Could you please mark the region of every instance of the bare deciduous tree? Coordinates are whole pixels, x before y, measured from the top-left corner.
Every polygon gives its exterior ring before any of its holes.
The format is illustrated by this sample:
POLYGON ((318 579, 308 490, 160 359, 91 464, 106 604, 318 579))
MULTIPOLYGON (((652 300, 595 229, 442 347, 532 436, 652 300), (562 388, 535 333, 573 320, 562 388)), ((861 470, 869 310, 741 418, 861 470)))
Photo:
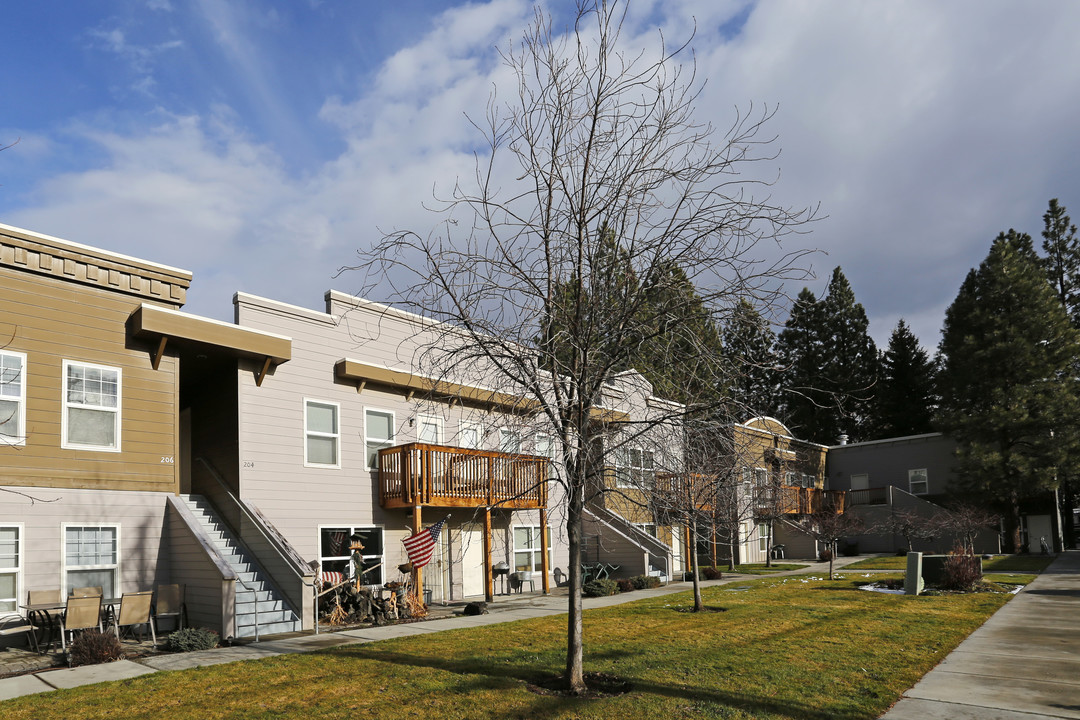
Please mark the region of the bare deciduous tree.
POLYGON ((840 540, 849 536, 858 534, 865 528, 862 519, 850 512, 838 512, 835 507, 827 505, 812 514, 798 516, 794 521, 797 526, 817 541, 824 544, 829 552, 829 580, 833 580, 833 564, 837 551, 837 545, 840 540))
POLYGON ((521 40, 502 52, 517 85, 505 102, 493 94, 484 121, 473 121, 487 143, 470 182, 459 181, 438 209, 445 217, 431 232, 395 231, 359 257, 368 279, 363 293, 399 304, 450 329, 423 354, 433 377, 482 375, 486 386, 528 397, 547 433, 556 439, 557 477, 564 497, 569 559, 569 603, 566 681, 570 692, 584 691, 581 589, 582 516, 618 424, 619 437, 633 437, 688 413, 698 416, 716 408, 680 406, 628 423, 613 423, 604 410, 605 394, 618 373, 628 369, 638 347, 659 337, 684 354, 670 363, 690 363, 715 387, 723 387, 724 359, 704 349, 686 313, 688 299, 679 293, 650 293, 675 263, 699 289, 700 303, 720 323, 743 298, 762 306, 780 299, 784 280, 807 276, 797 265, 807 251, 779 249, 780 238, 803 229, 815 211, 783 207, 769 197, 771 182, 746 173, 777 158, 773 138, 762 135, 773 110, 738 115, 723 135, 693 116, 701 86, 687 62, 688 45, 628 51, 621 35, 627 7, 615 0, 580 0, 573 29, 563 36, 540 10, 521 40))
POLYGON ((880 531, 894 535, 899 535, 905 539, 908 552, 913 552, 914 541, 919 540, 930 541, 941 534, 943 529, 939 514, 930 518, 912 509, 894 509, 887 520, 880 524, 880 531))

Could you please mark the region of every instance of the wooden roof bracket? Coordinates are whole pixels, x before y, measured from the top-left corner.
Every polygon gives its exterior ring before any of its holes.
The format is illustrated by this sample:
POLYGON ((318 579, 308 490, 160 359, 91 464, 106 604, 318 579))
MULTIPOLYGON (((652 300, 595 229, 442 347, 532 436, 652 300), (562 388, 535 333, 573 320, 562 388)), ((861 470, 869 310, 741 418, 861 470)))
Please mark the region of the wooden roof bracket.
POLYGON ((268 373, 271 365, 272 359, 269 355, 264 360, 264 361, 260 369, 256 371, 255 378, 257 387, 261 387, 263 381, 268 373))
POLYGON ((362 380, 357 383, 356 389, 358 394, 362 393, 366 386, 367 382, 366 380, 362 380))
POLYGON ((162 335, 157 348, 152 357, 152 367, 155 371, 159 369, 160 362, 165 350, 168 338, 168 335, 162 335))

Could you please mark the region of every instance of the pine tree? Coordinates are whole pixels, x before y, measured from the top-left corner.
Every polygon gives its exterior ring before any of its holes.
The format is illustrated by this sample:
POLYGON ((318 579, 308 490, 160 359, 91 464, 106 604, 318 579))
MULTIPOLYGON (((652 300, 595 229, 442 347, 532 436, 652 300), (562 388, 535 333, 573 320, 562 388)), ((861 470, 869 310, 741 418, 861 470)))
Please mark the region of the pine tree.
POLYGON ((817 439, 821 427, 828 423, 823 417, 831 412, 832 403, 822 388, 822 371, 825 355, 823 337, 823 305, 809 288, 804 288, 796 298, 790 315, 778 338, 777 353, 782 370, 781 405, 781 418, 799 437, 817 439))
POLYGON ((1077 238, 1077 227, 1073 224, 1064 207, 1055 199, 1050 199, 1048 211, 1043 215, 1044 227, 1042 248, 1045 254, 1042 263, 1048 278, 1060 302, 1069 314, 1074 327, 1080 327, 1080 242, 1077 238))
POLYGON ((931 432, 933 412, 936 408, 935 379, 936 368, 933 362, 903 319, 900 319, 890 338, 888 348, 882 356, 881 365, 881 374, 875 395, 875 409, 873 421, 874 434, 880 438, 905 436, 931 432))
POLYGON ((1055 485, 1055 468, 1076 452, 1077 382, 1072 364, 1080 352, 1080 339, 1045 276, 1029 236, 1012 230, 997 237, 979 269, 970 272, 947 313, 939 352, 942 364, 939 385, 941 391, 940 426, 958 442, 956 473, 962 489, 992 500, 1006 517, 1014 551, 1019 548, 1020 502, 1055 485))
POLYGON ((730 364, 732 379, 729 390, 733 404, 747 417, 777 414, 777 391, 780 380, 775 346, 776 336, 768 323, 747 299, 740 299, 724 327, 721 340, 724 355, 730 364))

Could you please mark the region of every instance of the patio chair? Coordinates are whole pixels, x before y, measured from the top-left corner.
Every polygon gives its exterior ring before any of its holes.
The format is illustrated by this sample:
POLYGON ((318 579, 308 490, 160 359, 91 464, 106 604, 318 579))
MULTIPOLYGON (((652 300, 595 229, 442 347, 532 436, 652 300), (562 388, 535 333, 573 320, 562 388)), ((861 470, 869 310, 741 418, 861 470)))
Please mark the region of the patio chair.
POLYGON ((89 587, 77 587, 72 589, 72 597, 103 597, 103 588, 100 586, 91 586, 89 587))
POLYGON ((157 643, 156 636, 151 610, 153 593, 149 591, 133 593, 123 593, 119 611, 113 618, 113 630, 119 640, 121 636, 121 629, 126 627, 130 628, 137 625, 148 625, 155 647, 157 643))
POLYGON ((25 619, 18 615, 11 615, 6 617, 0 618, 0 639, 18 634, 24 634, 28 635, 30 647, 36 652, 40 652, 36 636, 37 628, 25 619))
POLYGON ((102 598, 99 596, 79 597, 72 596, 67 599, 66 609, 61 624, 61 639, 62 649, 66 652, 66 636, 69 631, 73 636, 75 630, 86 630, 96 628, 102 632, 101 613, 102 598))
POLYGON ((185 586, 181 584, 156 585, 152 614, 158 631, 161 627, 157 624, 161 618, 172 617, 176 618, 177 629, 183 629, 187 623, 187 611, 184 599, 185 593, 185 586))
MULTIPOLYGON (((31 610, 27 614, 27 620, 42 633, 42 638, 50 648, 54 645, 60 627, 61 611, 31 610)), ((27 605, 58 605, 62 603, 60 589, 52 590, 32 590, 28 591, 27 605)))

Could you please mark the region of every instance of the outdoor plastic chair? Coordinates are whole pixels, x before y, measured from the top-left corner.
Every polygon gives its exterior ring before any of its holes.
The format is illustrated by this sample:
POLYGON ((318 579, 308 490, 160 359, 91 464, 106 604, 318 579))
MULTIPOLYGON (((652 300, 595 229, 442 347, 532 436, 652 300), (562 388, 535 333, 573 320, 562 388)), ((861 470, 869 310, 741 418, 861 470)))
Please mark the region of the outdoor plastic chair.
MULTIPOLYGON (((60 628, 60 623, 62 612, 58 610, 52 612, 44 610, 30 610, 27 614, 27 620, 42 633, 42 642, 35 640, 40 649, 40 644, 45 644, 50 648, 54 645, 56 637, 60 628)), ((51 590, 33 590, 27 592, 27 605, 46 605, 51 604, 56 605, 62 602, 60 588, 51 590)))
POLYGON ((102 598, 99 596, 79 597, 72 596, 67 599, 66 609, 61 624, 61 639, 62 649, 66 652, 66 636, 69 631, 73 634, 75 630, 87 630, 96 627, 100 633, 102 629, 101 618, 101 608, 102 598))
POLYGON ((90 587, 78 587, 72 589, 72 597, 103 597, 103 588, 100 586, 92 586, 90 587))
MULTIPOLYGON (((181 584, 170 584, 156 586, 153 608, 152 611, 155 624, 163 617, 175 617, 177 624, 177 629, 183 629, 187 623, 187 612, 184 600, 185 592, 185 586, 181 584)), ((160 631, 159 624, 156 629, 160 631)))
POLYGON ((40 652, 36 636, 37 628, 32 624, 18 615, 12 615, 0 619, 0 638, 11 636, 18 634, 24 634, 28 635, 30 646, 36 652, 40 652))
POLYGON ((121 628, 147 624, 155 646, 157 645, 156 634, 151 612, 153 593, 149 591, 133 593, 123 593, 121 600, 120 609, 113 619, 114 632, 119 640, 121 636, 121 628))

